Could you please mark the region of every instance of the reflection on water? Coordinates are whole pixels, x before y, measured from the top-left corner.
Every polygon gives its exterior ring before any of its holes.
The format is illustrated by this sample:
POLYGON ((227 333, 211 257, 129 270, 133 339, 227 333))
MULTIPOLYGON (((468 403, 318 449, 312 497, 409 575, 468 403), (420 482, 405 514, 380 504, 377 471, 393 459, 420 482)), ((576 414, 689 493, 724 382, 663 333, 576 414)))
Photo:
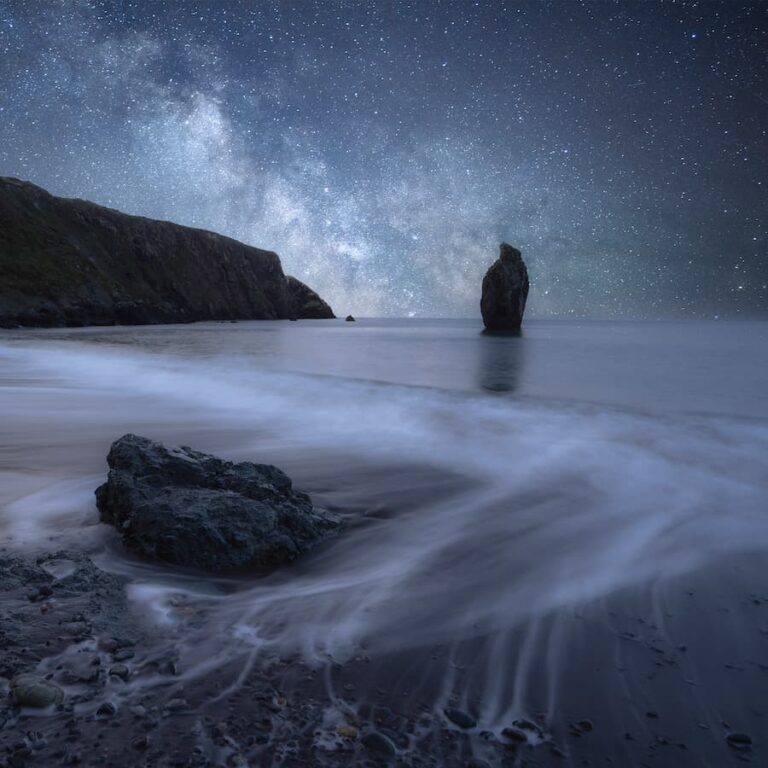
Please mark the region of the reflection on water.
POLYGON ((521 334, 500 335, 483 332, 479 340, 479 353, 478 384, 482 389, 494 392, 514 392, 519 388, 524 360, 524 339, 521 334))

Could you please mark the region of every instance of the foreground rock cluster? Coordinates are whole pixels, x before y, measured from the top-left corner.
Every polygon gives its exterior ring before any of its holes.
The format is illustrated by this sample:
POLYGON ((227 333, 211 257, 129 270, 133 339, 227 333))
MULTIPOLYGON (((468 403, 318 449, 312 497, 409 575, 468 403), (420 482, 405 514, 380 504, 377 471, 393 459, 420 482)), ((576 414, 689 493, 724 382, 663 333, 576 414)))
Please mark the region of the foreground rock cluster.
POLYGON ((498 260, 488 270, 482 282, 481 312, 486 329, 493 332, 518 332, 521 326, 529 290, 528 272, 520 251, 507 243, 502 243, 498 260))
POLYGON ((316 318, 334 318, 332 310, 314 291, 297 279, 285 275, 276 253, 255 248, 215 233, 126 214, 82 200, 59 198, 33 184, 0 176, 0 327, 33 326, 41 327, 188 322, 206 320, 316 318))
POLYGON ((114 442, 108 455, 109 479, 95 491, 101 519, 117 528, 126 547, 141 557, 216 572, 224 572, 247 568, 271 568, 288 562, 340 529, 341 519, 328 512, 314 508, 308 494, 293 490, 290 478, 274 466, 248 462, 234 463, 186 448, 169 448, 145 438, 128 434, 114 442))

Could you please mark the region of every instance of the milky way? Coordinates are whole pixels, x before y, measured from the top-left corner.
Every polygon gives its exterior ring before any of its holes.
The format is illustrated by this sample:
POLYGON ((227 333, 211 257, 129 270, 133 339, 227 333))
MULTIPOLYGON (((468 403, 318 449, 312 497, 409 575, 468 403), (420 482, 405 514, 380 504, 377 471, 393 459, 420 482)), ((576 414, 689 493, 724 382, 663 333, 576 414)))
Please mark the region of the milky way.
POLYGON ((27 178, 57 194, 81 197, 134 213, 210 229, 280 253, 286 269, 316 288, 340 312, 366 315, 477 316, 480 280, 503 239, 521 247, 532 277, 531 314, 630 317, 768 315, 768 4, 760 2, 546 2, 377 2, 373 0, 312 2, 0 0, 0 174, 27 178))

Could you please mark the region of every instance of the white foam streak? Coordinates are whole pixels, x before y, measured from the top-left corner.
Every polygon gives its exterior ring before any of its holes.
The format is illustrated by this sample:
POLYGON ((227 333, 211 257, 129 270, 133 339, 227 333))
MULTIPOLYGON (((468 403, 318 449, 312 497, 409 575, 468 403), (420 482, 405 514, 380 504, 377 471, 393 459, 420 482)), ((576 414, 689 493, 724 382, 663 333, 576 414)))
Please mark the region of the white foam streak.
MULTIPOLYGON (((355 526, 296 570, 280 572, 232 595, 206 594, 221 633, 189 638, 187 668, 210 669, 211 659, 230 658, 256 647, 303 651, 309 658, 346 658, 363 647, 388 650, 509 630, 532 617, 599 597, 626 586, 693 569, 724 554, 768 546, 768 521, 763 510, 768 493, 768 429, 727 419, 657 418, 623 412, 525 403, 483 396, 264 371, 235 356, 203 362, 120 350, 51 347, 0 347, 0 366, 28 379, 23 389, 0 387, 0 407, 7 416, 22 400, 27 408, 25 431, 17 431, 15 473, 31 466, 43 440, 54 441, 36 488, 20 498, 0 497, 3 525, 23 540, 62 526, 62 516, 77 526, 94 514, 90 496, 109 441, 130 428, 164 440, 193 433, 201 450, 216 449, 232 457, 274 461, 284 457, 312 477, 322 473, 328 498, 344 498, 354 468, 386 468, 385 474, 350 494, 356 511, 371 506, 362 489, 388 501, 393 514, 355 526), (61 484, 73 448, 83 447, 78 478, 61 484), (440 493, 423 492, 400 467, 423 467, 422 480, 440 493)), ((185 586, 165 589, 161 571, 131 591, 162 623, 173 620, 166 601, 185 586)))

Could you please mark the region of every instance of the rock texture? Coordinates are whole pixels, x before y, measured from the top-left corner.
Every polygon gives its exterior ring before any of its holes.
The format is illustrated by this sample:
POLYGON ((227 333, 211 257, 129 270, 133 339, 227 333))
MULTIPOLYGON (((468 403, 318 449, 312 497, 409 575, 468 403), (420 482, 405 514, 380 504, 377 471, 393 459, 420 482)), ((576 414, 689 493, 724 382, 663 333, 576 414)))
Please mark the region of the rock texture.
POLYGON ((187 322, 203 320, 309 318, 333 318, 333 311, 316 293, 295 278, 284 275, 278 255, 208 231, 129 215, 85 201, 55 197, 34 184, 0 176, 0 326, 67 326, 187 322))
POLYGON ((308 494, 292 490, 291 479, 275 466, 247 462, 233 463, 186 448, 169 448, 137 435, 126 435, 113 443, 108 456, 109 474, 107 482, 95 491, 102 521, 113 525, 118 529, 127 548, 145 558, 217 572, 257 567, 273 567, 290 561, 340 528, 341 522, 337 516, 314 508, 308 494))
POLYGON ((490 331, 503 332, 516 332, 520 330, 529 289, 529 280, 526 266, 519 250, 506 243, 501 243, 499 259, 489 268, 483 280, 482 287, 481 312, 486 329, 490 331))

